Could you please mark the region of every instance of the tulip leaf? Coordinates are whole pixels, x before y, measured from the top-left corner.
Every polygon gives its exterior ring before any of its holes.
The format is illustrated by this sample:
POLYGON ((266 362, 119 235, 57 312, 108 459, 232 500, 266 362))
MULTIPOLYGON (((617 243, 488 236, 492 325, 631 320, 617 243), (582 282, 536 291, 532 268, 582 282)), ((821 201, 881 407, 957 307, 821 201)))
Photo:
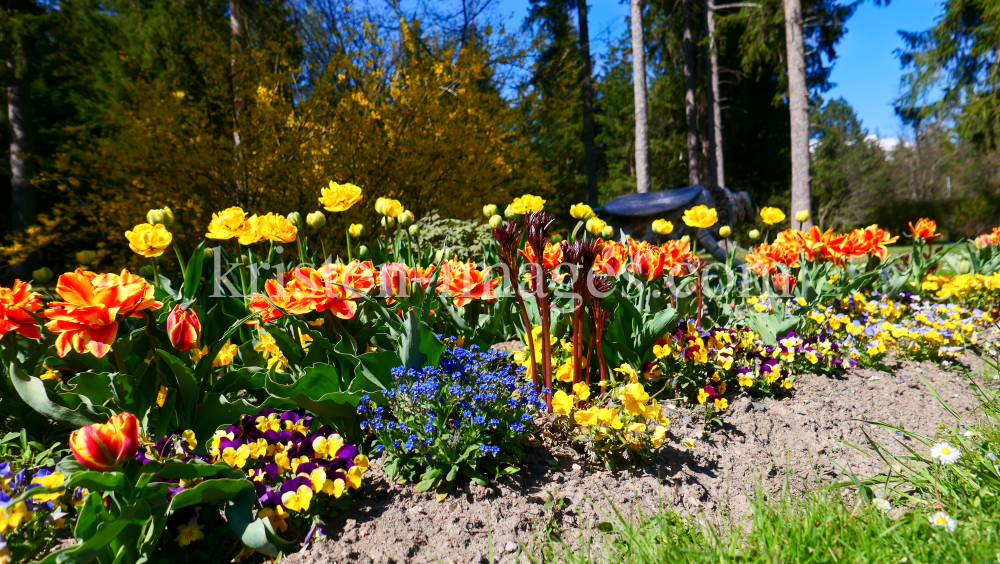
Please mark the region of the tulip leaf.
POLYGON ((356 376, 350 387, 350 391, 361 391, 374 392, 387 389, 391 384, 392 379, 391 374, 392 368, 399 366, 400 362, 395 353, 388 351, 367 353, 359 356, 360 363, 356 370, 356 376))
POLYGON ((306 370, 302 377, 287 384, 277 382, 274 375, 269 375, 265 383, 265 390, 273 397, 265 402, 265 406, 281 405, 285 399, 297 407, 306 409, 321 417, 332 418, 356 418, 356 408, 360 401, 360 394, 347 392, 339 372, 333 365, 316 365, 306 370))
POLYGON ((158 349, 155 353, 159 371, 166 379, 169 384, 180 391, 181 397, 181 404, 183 411, 180 418, 181 422, 186 422, 198 400, 199 388, 191 371, 182 360, 163 349, 158 349))
POLYGON ((158 478, 171 479, 181 479, 208 478, 218 476, 234 479, 240 479, 244 476, 242 471, 222 464, 211 464, 195 459, 187 462, 168 462, 164 463, 150 462, 140 467, 140 473, 147 474, 155 474, 158 478))
POLYGON ((182 294, 184 299, 190 299, 194 297, 200 285, 204 263, 205 242, 203 240, 192 252, 186 264, 182 267, 184 272, 182 294))
POLYGON ((206 479, 193 487, 184 490, 174 496, 170 505, 170 512, 186 507, 200 505, 219 505, 234 499, 243 491, 254 491, 253 483, 244 478, 233 479, 227 478, 206 479))
POLYGON ((15 389, 22 399, 38 413, 53 420, 66 425, 77 427, 86 426, 93 423, 107 421, 107 416, 94 411, 90 405, 82 403, 75 409, 71 409, 65 406, 55 403, 50 397, 43 381, 39 378, 29 376, 17 367, 15 363, 11 363, 9 367, 10 379, 15 389))
POLYGON ((251 549, 274 558, 282 552, 287 552, 296 547, 297 543, 287 541, 278 536, 271 526, 268 519, 255 519, 252 510, 256 497, 252 488, 248 490, 244 490, 230 500, 225 509, 225 518, 233 532, 245 545, 251 549))
POLYGON ((200 444, 204 446, 218 428, 223 425, 232 424, 243 416, 260 411, 258 407, 242 399, 230 402, 222 394, 210 393, 204 402, 200 404, 195 408, 191 421, 191 428, 200 444))
POLYGON ((674 324, 677 318, 677 311, 672 308, 667 308, 656 313, 651 320, 647 321, 643 329, 641 337, 638 341, 638 346, 635 352, 640 356, 655 344, 674 324))
POLYGON ((418 317, 414 309, 409 309, 404 316, 402 331, 396 337, 398 345, 398 351, 403 367, 407 369, 438 365, 446 347, 437 337, 429 326, 418 317))
MULTIPOLYGON (((108 556, 108 561, 116 560, 115 555, 106 551, 114 544, 119 544, 124 548, 127 544, 129 539, 138 537, 142 528, 151 516, 150 507, 144 502, 140 502, 124 508, 121 515, 112 520, 103 521, 98 524, 95 532, 87 538, 80 538, 80 543, 50 553, 38 564, 85 564, 99 559, 104 562, 103 556, 108 556)), ((126 557, 125 561, 130 560, 126 557)))

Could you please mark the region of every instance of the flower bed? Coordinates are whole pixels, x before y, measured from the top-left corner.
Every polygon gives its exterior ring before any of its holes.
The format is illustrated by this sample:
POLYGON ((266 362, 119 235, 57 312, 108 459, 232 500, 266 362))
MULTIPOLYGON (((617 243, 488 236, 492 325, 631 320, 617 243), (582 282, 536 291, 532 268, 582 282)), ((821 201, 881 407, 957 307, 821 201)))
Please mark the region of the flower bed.
MULTIPOLYGON (((1000 228, 974 242, 937 246, 934 223, 923 219, 911 228, 912 250, 902 257, 890 257, 886 246, 899 239, 874 226, 845 233, 785 230, 753 247, 740 268, 733 251, 725 264, 703 262, 690 239, 663 220, 653 226, 658 236, 678 236, 658 245, 619 236, 582 203, 571 210, 578 222, 568 241, 555 240, 543 199, 526 194, 507 207, 507 222, 487 205, 492 234, 477 262, 456 260, 451 250, 416 246, 420 225, 398 200, 380 198, 375 204, 384 221, 375 236, 356 224, 349 227, 347 260, 323 260, 306 235, 326 223, 323 213, 249 216, 239 207, 216 213, 205 236, 218 244, 178 252, 176 264, 161 258, 172 244, 170 208, 149 211, 148 221, 125 233, 133 250, 150 262, 140 273, 96 274, 83 268, 62 274, 51 288, 18 281, 0 291, 0 344, 5 362, 0 394, 8 426, 26 421, 23 444, 3 455, 38 482, 4 489, 0 515, 6 550, 26 559, 51 548, 55 538, 34 531, 41 520, 73 522, 78 544, 59 549, 60 556, 126 554, 136 559, 178 546, 197 546, 210 530, 229 540, 188 554, 211 559, 253 551, 275 556, 320 530, 324 518, 346 508, 370 461, 355 445, 369 444, 391 475, 445 498, 459 481, 486 483, 518 471, 519 444, 533 435, 563 441, 614 469, 641 462, 655 449, 680 449, 690 439, 672 434, 665 403, 700 405, 706 428, 719 421, 737 395, 787 396, 802 373, 835 373, 853 365, 879 366, 891 350, 920 359, 949 360, 978 343, 979 332, 997 317, 1000 228), (41 464, 29 459, 28 438, 52 447, 41 464), (512 356, 485 349, 514 338, 526 345, 512 356)), ((364 198, 359 187, 331 183, 319 200, 329 213, 344 213, 364 198)), ((717 224, 716 211, 700 205, 684 213, 689 234, 717 224)), ((785 220, 782 210, 765 209, 761 217, 770 227, 785 220)))

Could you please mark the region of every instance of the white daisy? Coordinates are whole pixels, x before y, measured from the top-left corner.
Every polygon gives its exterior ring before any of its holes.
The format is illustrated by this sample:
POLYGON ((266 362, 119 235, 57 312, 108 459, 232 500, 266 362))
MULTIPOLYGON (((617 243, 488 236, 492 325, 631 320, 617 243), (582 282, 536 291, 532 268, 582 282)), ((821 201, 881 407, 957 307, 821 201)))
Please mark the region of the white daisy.
POLYGON ((957 523, 945 513, 939 511, 928 517, 929 522, 936 527, 943 527, 950 531, 954 531, 957 527, 957 523))
POLYGON ((943 464, 951 464, 958 461, 961 455, 959 450, 945 442, 941 442, 932 446, 931 451, 932 458, 938 460, 943 464))
POLYGON ((883 498, 878 497, 873 500, 873 507, 879 509, 883 511, 887 511, 891 509, 891 505, 889 501, 883 498))

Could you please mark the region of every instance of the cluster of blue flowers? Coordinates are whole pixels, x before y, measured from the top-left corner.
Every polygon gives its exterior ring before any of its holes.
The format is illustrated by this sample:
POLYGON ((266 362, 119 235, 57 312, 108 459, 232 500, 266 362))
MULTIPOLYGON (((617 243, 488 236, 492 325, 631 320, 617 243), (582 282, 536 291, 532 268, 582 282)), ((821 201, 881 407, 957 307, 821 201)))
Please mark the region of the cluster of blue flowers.
POLYGON ((523 368, 510 363, 505 352, 481 349, 473 344, 468 348, 452 347, 444 355, 438 367, 405 370, 401 368, 393 370, 394 386, 384 393, 387 405, 378 405, 373 397, 364 396, 358 409, 362 427, 376 436, 375 452, 385 452, 388 457, 387 466, 409 480, 420 468, 441 463, 460 463, 482 457, 499 458, 529 432, 534 414, 545 405, 525 377, 523 368))

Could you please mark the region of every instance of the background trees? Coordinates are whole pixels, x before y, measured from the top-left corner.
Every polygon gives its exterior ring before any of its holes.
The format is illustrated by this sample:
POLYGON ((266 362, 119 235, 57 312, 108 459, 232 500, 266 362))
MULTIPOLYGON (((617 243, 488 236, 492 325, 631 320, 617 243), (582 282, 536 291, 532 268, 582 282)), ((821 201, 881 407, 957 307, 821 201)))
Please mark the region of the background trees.
MULTIPOLYGON (((107 264, 126 261, 122 234, 150 208, 169 204, 194 238, 214 211, 235 204, 252 211, 313 211, 317 190, 331 180, 360 183, 369 195, 398 197, 419 215, 436 208, 444 215, 473 218, 481 205, 530 191, 548 198, 547 208, 561 214, 578 201, 603 202, 639 187, 632 31, 602 40, 605 54, 591 66, 590 32, 580 27, 587 5, 579 0, 532 0, 529 16, 510 34, 496 0, 458 0, 400 5, 354 0, 61 0, 43 3, 10 1, 0 20, 0 41, 6 63, 0 71, 7 103, 0 139, 9 152, 0 181, 0 212, 0 260, 11 266, 32 257, 53 268, 74 267, 73 250, 94 248, 107 264)), ((892 223, 903 209, 923 209, 957 234, 998 216, 998 13, 987 0, 947 0, 942 20, 933 30, 908 34, 906 89, 897 106, 912 133, 895 147, 871 138, 843 100, 822 101, 837 48, 856 3, 833 0, 802 0, 805 83, 809 98, 813 212, 817 224, 845 228, 877 221, 892 223)), ((647 104, 649 184, 659 190, 719 178, 718 146, 724 159, 725 185, 750 192, 756 204, 789 207, 792 174, 785 17, 782 0, 708 4, 699 0, 646 0, 640 7, 647 104), (718 65, 718 88, 712 88, 713 57, 718 65)), ((371 206, 361 206, 330 220, 335 230, 348 222, 374 223, 371 206)))

